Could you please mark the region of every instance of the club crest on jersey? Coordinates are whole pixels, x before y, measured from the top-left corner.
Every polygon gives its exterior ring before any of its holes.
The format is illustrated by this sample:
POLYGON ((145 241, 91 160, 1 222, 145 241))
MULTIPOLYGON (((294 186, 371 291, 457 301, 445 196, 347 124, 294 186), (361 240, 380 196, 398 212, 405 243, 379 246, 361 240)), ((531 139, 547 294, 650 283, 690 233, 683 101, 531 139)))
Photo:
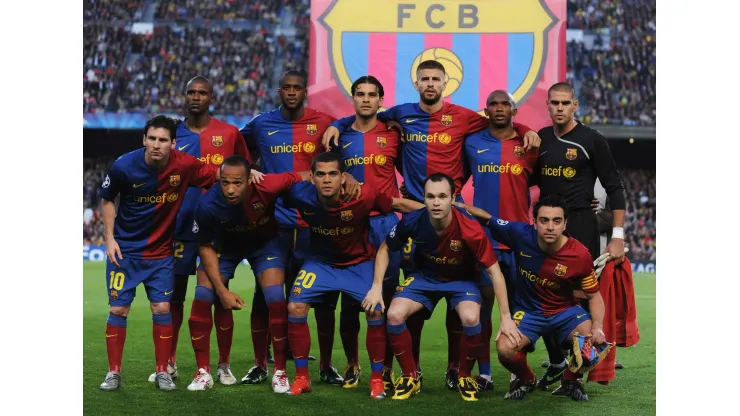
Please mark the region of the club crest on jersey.
POLYGON ((556 275, 560 277, 565 276, 565 275, 567 272, 567 266, 558 263, 555 268, 554 271, 556 275))
MULTIPOLYGON (((344 95, 351 98, 353 81, 366 74, 368 65, 357 65, 358 60, 373 62, 391 72, 388 76, 397 83, 417 82, 417 67, 422 61, 433 60, 444 65, 446 86, 441 98, 455 97, 451 101, 466 108, 481 108, 485 105, 477 89, 466 86, 483 84, 482 79, 488 74, 478 70, 481 56, 488 55, 495 61, 508 62, 507 80, 514 98, 521 105, 535 90, 545 66, 551 32, 558 19, 545 0, 518 0, 515 7, 501 7, 501 1, 478 1, 462 2, 423 0, 408 1, 388 0, 375 0, 368 9, 366 2, 355 0, 333 0, 322 2, 314 14, 327 33, 328 59, 335 84, 344 95), (393 33, 392 37, 376 42, 367 40, 377 34, 383 36, 388 33, 393 33), (499 40, 522 46, 506 48, 497 47, 499 40), (387 48, 404 52, 386 54, 387 48)), ((404 92, 398 91, 393 98, 386 96, 383 105, 388 108, 399 104, 419 100, 418 93, 413 87, 404 92)), ((452 125, 452 117, 446 116, 441 119, 442 126, 452 125)))
POLYGON ((112 300, 117 300, 118 298, 118 291, 116 290, 111 290, 110 292, 110 296, 112 300))
POLYGON ((513 149, 514 154, 518 157, 522 157, 525 153, 525 152, 522 146, 515 145, 514 150, 513 149))
POLYGON ((345 210, 343 211, 342 211, 340 216, 342 220, 347 221, 349 221, 353 219, 353 215, 352 210, 345 210))
POLYGON ((566 152, 566 159, 571 160, 575 160, 577 157, 577 149, 575 148, 568 148, 566 152))
POLYGON ((441 119, 441 123, 445 126, 447 127, 451 126, 453 122, 452 115, 442 115, 441 119))
POLYGON ((222 146, 224 142, 223 140, 223 136, 212 136, 212 145, 216 147, 218 147, 222 146))
POLYGON ((302 288, 297 286, 294 286, 292 292, 292 296, 296 297, 300 295, 302 290, 302 288))
POLYGON ((256 212, 260 213, 264 211, 265 210, 265 206, 262 202, 258 201, 259 202, 254 202, 252 205, 252 209, 256 212))
POLYGON ((387 139, 388 138, 379 136, 377 137, 376 138, 376 142, 377 146, 381 148, 385 148, 387 145, 387 139))
POLYGON ((169 178, 169 184, 172 186, 178 186, 180 183, 180 175, 171 175, 169 178))
POLYGON ((314 135, 317 134, 318 130, 318 128, 316 124, 307 124, 306 127, 306 133, 310 135, 314 135))
POLYGON ((454 251, 460 251, 462 248, 462 242, 459 240, 451 240, 450 245, 450 249, 454 251))

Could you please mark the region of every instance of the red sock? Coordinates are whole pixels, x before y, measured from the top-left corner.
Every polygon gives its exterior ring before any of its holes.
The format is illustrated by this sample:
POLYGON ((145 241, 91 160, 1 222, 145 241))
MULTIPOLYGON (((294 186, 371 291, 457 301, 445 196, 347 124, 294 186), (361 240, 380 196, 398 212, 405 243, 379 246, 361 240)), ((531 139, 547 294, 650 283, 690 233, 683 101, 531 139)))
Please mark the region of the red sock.
POLYGON ((308 356, 310 351, 311 339, 306 317, 302 318, 292 318, 288 317, 288 336, 292 349, 296 370, 296 376, 302 376, 309 377, 308 370, 308 356))
MULTIPOLYGON (((332 365, 332 353, 334 341, 335 325, 335 312, 330 308, 322 305, 314 309, 314 313, 316 321, 320 355, 320 371, 327 371, 332 365)), ((294 358, 295 356, 295 347, 294 350, 294 358)), ((292 341, 291 342, 291 346, 293 346, 292 341)))
POLYGON ((269 328, 272 339, 273 350, 275 363, 274 370, 285 370, 286 364, 286 356, 288 345, 287 305, 286 300, 272 303, 268 305, 269 311, 269 328))
POLYGON ((382 377, 382 371, 385 359, 386 339, 387 341, 385 322, 384 318, 382 317, 372 321, 368 321, 366 340, 366 347, 370 359, 371 371, 371 379, 380 378, 382 377))
POLYGON ((459 374, 460 377, 471 377, 471 371, 480 354, 480 350, 483 344, 482 334, 479 324, 474 327, 465 327, 464 330, 465 333, 462 337, 460 348, 460 353, 458 361, 460 363, 459 374))
POLYGON ((412 342, 412 353, 413 359, 417 366, 421 365, 420 364, 420 355, 421 333, 425 322, 424 317, 424 312, 419 312, 414 314, 408 318, 406 324, 408 328, 412 342))
POLYGON ((359 365, 359 342, 360 322, 359 313, 360 311, 355 308, 351 307, 345 311, 344 305, 340 314, 340 334, 348 365, 359 365))
POLYGON ((448 363, 447 370, 452 370, 459 369, 460 365, 459 359, 460 355, 460 347, 462 340, 462 324, 456 311, 448 309, 446 317, 446 326, 448 338, 448 363))
POLYGON ((563 380, 568 381, 575 381, 575 380, 583 378, 583 374, 577 374, 573 373, 570 369, 566 368, 563 374, 563 380))
POLYGON ((153 334, 156 368, 156 372, 167 372, 167 364, 171 351, 172 347, 173 329, 171 321, 171 315, 168 313, 164 314, 153 314, 153 334))
POLYGON ((216 302, 214 305, 214 323, 216 327, 217 343, 219 351, 218 365, 224 364, 228 365, 230 362, 230 352, 233 340, 233 329, 234 324, 233 311, 224 309, 220 302, 216 302))
POLYGON ((479 370, 480 368, 480 364, 490 363, 491 350, 492 328, 492 322, 491 315, 481 314, 482 338, 483 343, 479 352, 479 370))
POLYGON ((267 348, 268 338, 269 316, 269 311, 264 301, 260 302, 254 300, 252 307, 252 311, 250 316, 252 340, 255 358, 255 365, 267 370, 267 348))
POLYGON ((399 325, 388 325, 388 335, 393 349, 393 353, 401 367, 403 376, 410 376, 414 377, 416 374, 417 365, 411 353, 412 347, 412 342, 411 335, 405 324, 399 325))
POLYGON ((170 311, 172 318, 173 334, 172 343, 172 347, 169 359, 169 362, 174 365, 176 362, 176 355, 177 347, 179 339, 179 333, 182 325, 184 312, 184 304, 180 303, 170 302, 170 311))
POLYGON ((122 360, 122 353, 126 337, 126 326, 115 326, 108 323, 106 327, 106 343, 109 365, 109 371, 112 371, 120 373, 122 360))
POLYGON ((533 371, 530 367, 527 361, 525 352, 520 351, 515 354, 513 358, 509 359, 503 357, 499 353, 499 361, 504 367, 519 378, 526 382, 533 382, 537 380, 533 371))
POLYGON ((190 331, 192 345, 195 353, 197 368, 203 368, 210 373, 210 336, 213 325, 213 321, 211 309, 212 303, 197 299, 193 300, 190 317, 188 322, 190 331))
POLYGON ((392 369, 393 367, 393 361, 394 357, 393 350, 389 337, 386 337, 385 358, 384 367, 392 369))

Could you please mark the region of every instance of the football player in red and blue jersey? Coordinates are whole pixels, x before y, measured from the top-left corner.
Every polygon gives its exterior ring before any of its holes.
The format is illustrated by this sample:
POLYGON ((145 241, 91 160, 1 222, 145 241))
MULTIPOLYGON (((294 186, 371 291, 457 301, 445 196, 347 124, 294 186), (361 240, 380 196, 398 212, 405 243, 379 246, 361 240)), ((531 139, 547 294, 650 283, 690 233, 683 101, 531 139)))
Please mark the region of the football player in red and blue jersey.
MULTIPOLYGON (((536 149, 525 151, 524 140, 513 127, 513 117, 518 112, 513 98, 507 91, 498 90, 493 92, 487 97, 485 113, 488 117, 489 127, 468 136, 465 140, 465 156, 473 181, 474 192, 473 205, 480 207, 498 218, 510 221, 529 222, 530 193, 529 195, 530 179, 534 172, 538 157, 536 149)), ((481 280, 481 293, 483 300, 481 311, 481 320, 483 328, 484 352, 479 361, 480 375, 477 379, 481 391, 493 390, 490 366, 490 343, 492 335, 492 314, 494 295, 490 281, 484 273, 481 280)), ((515 253, 508 247, 495 240, 491 240, 499 265, 507 283, 509 304, 513 303, 513 289, 516 276, 515 253)))
MULTIPOLYGON (((206 77, 198 76, 193 78, 186 84, 185 101, 187 116, 184 120, 178 123, 176 132, 177 142, 176 149, 200 159, 204 164, 220 165, 225 158, 233 154, 239 154, 249 159, 250 157, 243 139, 237 128, 210 116, 209 111, 213 97, 213 88, 211 83, 206 77)), ((174 248, 175 266, 175 286, 170 305, 173 324, 173 336, 172 349, 168 363, 168 371, 173 378, 177 378, 176 351, 179 335, 183 319, 183 308, 186 295, 189 275, 195 274, 198 245, 193 227, 195 212, 199 199, 205 191, 197 188, 189 188, 185 194, 183 202, 177 217, 174 248)), ((229 357, 233 336, 233 316, 231 310, 225 310, 217 305, 214 312, 214 320, 217 330, 217 340, 220 354, 219 358, 218 379, 223 385, 234 385, 237 381, 231 373, 229 365, 229 357)), ((149 381, 153 382, 157 374, 151 374, 149 381)))
POLYGON ((497 259, 487 235, 480 224, 461 210, 453 207, 454 180, 445 174, 432 174, 425 182, 425 207, 405 216, 389 234, 377 252, 375 272, 376 278, 384 275, 389 261, 389 253, 401 250, 410 237, 415 241, 414 268, 407 273, 403 283, 397 289, 387 313, 389 335, 394 353, 401 366, 403 374, 396 382, 393 399, 406 400, 421 389, 411 348, 412 340, 406 325, 408 317, 424 309, 431 313, 440 299, 448 298, 448 308, 456 310, 461 319, 464 334, 458 360, 460 364, 457 388, 465 401, 476 401, 478 397, 478 386, 471 376, 471 370, 475 362, 482 353, 483 342, 479 317, 481 298, 477 281, 481 265, 491 277, 501 313, 501 332, 515 344, 520 336, 510 316, 505 281, 497 263, 497 259))
MULTIPOLYGON (((362 183, 365 189, 372 189, 391 198, 399 197, 395 163, 398 159, 400 144, 398 133, 377 119, 377 112, 383 101, 384 91, 382 84, 372 75, 359 77, 351 87, 353 102, 357 116, 354 123, 340 134, 338 145, 333 150, 341 155, 346 172, 362 183)), ((360 329, 359 313, 361 309, 360 304, 352 301, 351 297, 343 295, 340 317, 340 333, 348 362, 345 371, 343 388, 353 388, 357 386, 360 376, 358 337, 360 329)), ((400 221, 395 213, 385 214, 375 211, 370 213, 370 241, 377 250, 390 231, 400 221)), ((388 305, 399 282, 401 253, 392 253, 390 263, 383 281, 383 298, 388 305)), ((393 355, 387 342, 383 378, 386 390, 393 389, 393 355)))
POLYGON ((175 151, 176 122, 166 116, 158 116, 146 122, 143 138, 144 148, 125 154, 115 161, 102 185, 101 194, 107 256, 106 275, 110 308, 106 332, 106 342, 110 368, 100 389, 110 391, 120 388, 122 355, 126 334, 127 316, 138 285, 143 282, 151 305, 156 366, 155 385, 162 390, 174 390, 176 386, 167 370, 167 362, 172 348, 173 330, 169 304, 174 288, 174 271, 173 240, 176 216, 188 187, 208 188, 217 180, 217 170, 189 155, 175 151), (118 211, 114 201, 118 195, 119 199, 118 211))
MULTIPOLYGON (((514 344, 504 337, 497 340, 498 357, 501 364, 515 375, 506 398, 512 400, 520 400, 535 388, 536 378, 526 359, 527 351, 533 351, 537 339, 547 333, 554 332, 562 346, 571 345, 575 333, 585 336, 591 334, 592 345, 602 345, 605 341, 603 323, 605 308, 593 267, 592 257, 587 248, 577 240, 564 234, 567 226, 568 210, 565 199, 558 195, 549 195, 539 200, 533 207, 535 224, 511 222, 493 217, 488 213, 476 207, 461 206, 487 225, 494 239, 515 250, 518 270, 514 291, 513 317, 523 335, 521 344, 514 344), (584 309, 573 295, 574 290, 583 290, 588 298, 590 313, 584 309)), ((574 400, 589 400, 583 388, 583 374, 576 374, 568 368, 564 370, 562 385, 554 391, 553 395, 569 396, 574 400)))
MULTIPOLYGON (((436 60, 422 61, 417 68, 417 79, 415 86, 419 93, 420 99, 419 103, 408 103, 397 105, 378 114, 379 121, 385 122, 394 121, 400 124, 403 131, 404 141, 401 153, 401 170, 408 198, 418 201, 424 201, 423 184, 428 176, 435 173, 444 173, 454 179, 456 199, 461 199, 459 195, 465 182, 464 155, 463 145, 466 136, 490 126, 487 118, 471 110, 442 100, 442 93, 446 87, 446 76, 444 66, 436 60)), ((459 319, 452 310, 448 310, 446 323, 448 334, 448 369, 446 377, 447 388, 456 389, 459 346, 462 333, 459 319)), ((336 121, 324 134, 322 142, 328 149, 332 137, 335 144, 339 129, 346 129, 356 118, 351 116, 336 121)), ((518 134, 523 137, 525 150, 540 145, 539 135, 526 126, 514 122, 514 127, 518 134)), ((414 354, 418 365, 420 338, 424 320, 420 315, 411 318, 408 323, 414 342, 414 354)), ((406 260, 411 258, 414 248, 413 242, 409 241, 405 249, 402 267, 405 271, 413 266, 406 260)))
POLYGON ((340 199, 340 190, 346 175, 340 155, 329 152, 316 156, 312 165, 312 184, 295 184, 285 200, 287 206, 297 208, 310 227, 310 243, 306 259, 292 286, 288 307, 288 334, 293 351, 296 368, 296 377, 291 385, 291 395, 297 395, 311 391, 307 357, 310 350, 310 335, 307 323, 307 316, 311 305, 324 301, 328 293, 339 291, 352 297, 366 308, 368 328, 366 338, 371 370, 370 382, 371 398, 380 400, 386 396, 382 375, 386 343, 385 320, 383 316, 382 283, 384 274, 373 278, 373 262, 376 250, 369 240, 370 228, 369 217, 372 211, 388 215, 393 209, 408 212, 419 207, 417 202, 392 197, 365 187, 359 197, 346 202, 340 199))
MULTIPOLYGON (((312 158, 322 152, 321 139, 323 133, 334 118, 327 114, 305 107, 307 78, 301 72, 290 70, 281 77, 279 93, 281 106, 273 110, 259 115, 248 122, 241 130, 251 154, 259 163, 261 172, 270 174, 310 170, 312 158)), ((286 209, 280 197, 276 206, 278 221, 280 225, 280 239, 283 250, 282 256, 288 282, 292 282, 303 260, 299 254, 307 249, 309 232, 306 223, 295 209, 286 209)), ((336 385, 342 384, 343 380, 331 363, 331 356, 334 340, 336 299, 332 302, 319 304, 314 309, 319 340, 321 380, 336 385)), ((250 370, 241 381, 246 384, 255 384, 266 378, 267 328, 267 310, 261 290, 257 285, 254 298, 251 321, 255 355, 262 362, 250 370)), ((291 285, 285 285, 287 291, 291 285)))
POLYGON ((295 184, 309 178, 311 172, 274 174, 266 174, 258 184, 249 184, 250 162, 242 155, 233 155, 226 158, 221 166, 220 185, 212 187, 201 199, 197 208, 195 226, 196 234, 199 238, 201 263, 196 290, 189 321, 190 332, 198 369, 188 390, 204 390, 213 386, 213 379, 210 373, 210 338, 212 325, 211 310, 218 295, 225 310, 241 309, 243 302, 239 296, 228 290, 228 282, 234 275, 237 266, 243 259, 247 259, 264 294, 269 312, 269 327, 275 351, 275 360, 272 384, 275 393, 288 393, 289 385, 285 371, 287 343, 287 309, 283 285, 285 278, 278 234, 279 226, 275 218, 275 203, 278 196, 295 184))

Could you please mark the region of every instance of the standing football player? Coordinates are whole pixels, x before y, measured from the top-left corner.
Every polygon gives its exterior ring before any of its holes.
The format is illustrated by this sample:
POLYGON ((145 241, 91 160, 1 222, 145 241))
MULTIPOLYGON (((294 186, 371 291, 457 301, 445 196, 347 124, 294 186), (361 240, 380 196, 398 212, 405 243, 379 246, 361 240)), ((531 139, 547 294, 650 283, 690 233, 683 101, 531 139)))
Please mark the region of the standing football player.
POLYGON ((126 154, 115 161, 102 185, 101 194, 107 253, 106 276, 110 309, 106 331, 106 342, 109 364, 109 370, 100 388, 107 391, 120 388, 122 354, 126 336, 127 317, 138 285, 143 282, 151 305, 156 368, 155 385, 162 390, 174 390, 176 387, 166 365, 172 349, 173 333, 170 301, 174 288, 173 236, 175 231, 175 218, 183 200, 182 196, 189 186, 207 188, 215 182, 217 177, 216 169, 187 154, 174 151, 176 132, 176 121, 164 116, 157 116, 146 122, 143 137, 143 148, 126 154), (120 195, 118 210, 114 201, 120 195))

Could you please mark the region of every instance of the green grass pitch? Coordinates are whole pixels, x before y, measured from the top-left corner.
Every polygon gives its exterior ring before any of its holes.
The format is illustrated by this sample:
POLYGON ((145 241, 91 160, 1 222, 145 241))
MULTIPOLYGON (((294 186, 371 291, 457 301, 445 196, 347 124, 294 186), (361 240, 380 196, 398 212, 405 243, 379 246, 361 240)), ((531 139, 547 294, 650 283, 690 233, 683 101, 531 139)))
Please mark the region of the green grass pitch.
MULTIPOLYGON (((256 415, 281 414, 305 415, 394 414, 454 414, 461 412, 496 414, 558 415, 575 414, 623 415, 656 414, 656 283, 654 274, 635 274, 635 289, 641 340, 637 346, 618 349, 618 357, 627 368, 617 371, 617 378, 607 387, 587 382, 586 389, 591 402, 577 402, 540 392, 530 393, 522 402, 509 402, 502 398, 508 388, 508 374, 492 355, 492 368, 496 391, 483 393, 477 403, 463 402, 458 393, 447 390, 443 383, 447 352, 443 305, 439 306, 432 319, 425 325, 422 340, 421 364, 424 371, 424 387, 420 394, 406 401, 374 401, 369 398, 368 376, 370 365, 364 346, 365 323, 363 317, 360 338, 360 356, 363 373, 359 388, 344 389, 323 384, 318 377, 318 361, 310 362, 310 373, 315 387, 311 393, 296 397, 272 394, 269 382, 257 386, 237 385, 225 387, 216 382, 213 389, 203 392, 188 392, 186 387, 192 379, 195 363, 187 323, 196 278, 191 277, 185 309, 185 316, 178 347, 178 367, 177 392, 160 392, 147 379, 154 369, 151 314, 143 287, 138 287, 138 294, 129 316, 122 371, 123 388, 116 392, 103 392, 98 388, 108 368, 104 334, 108 309, 105 282, 105 263, 84 262, 84 279, 83 406, 85 414, 117 415, 126 414, 188 415, 193 414, 225 415, 229 414, 256 415)), ((249 326, 250 308, 234 312, 235 328, 231 359, 232 372, 239 380, 254 363, 249 326)), ((231 287, 250 304, 255 280, 248 266, 240 266, 231 287)), ((333 364, 343 373, 345 360, 338 331, 339 317, 333 352, 333 364)), ((544 370, 539 365, 546 354, 540 340, 537 351, 529 355, 529 362, 539 378, 544 370)), ((318 357, 314 318, 311 313, 309 323, 312 335, 311 354, 318 357)), ((211 357, 213 366, 218 353, 214 331, 212 335, 211 357)), ((287 370, 291 380, 295 373, 293 363, 289 361, 287 370)), ((497 329, 497 313, 494 313, 494 334, 497 329)))

